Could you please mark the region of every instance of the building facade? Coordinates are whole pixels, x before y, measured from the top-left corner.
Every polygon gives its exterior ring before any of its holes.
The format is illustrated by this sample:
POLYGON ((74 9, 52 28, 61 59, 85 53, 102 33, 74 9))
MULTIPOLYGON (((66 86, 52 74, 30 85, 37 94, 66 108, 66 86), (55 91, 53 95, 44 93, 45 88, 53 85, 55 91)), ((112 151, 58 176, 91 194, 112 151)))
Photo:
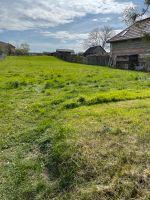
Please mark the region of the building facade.
POLYGON ((61 59, 65 60, 66 59, 70 56, 74 54, 75 53, 74 50, 66 49, 57 49, 55 55, 61 59))
POLYGON ((12 55, 15 54, 16 47, 8 43, 2 42, 0 40, 0 54, 12 55))
POLYGON ((150 41, 146 39, 146 35, 150 35, 150 18, 148 18, 137 22, 123 31, 112 38, 108 41, 110 43, 111 51, 111 59, 109 64, 114 67, 126 69, 137 70, 141 70, 150 71, 150 41))

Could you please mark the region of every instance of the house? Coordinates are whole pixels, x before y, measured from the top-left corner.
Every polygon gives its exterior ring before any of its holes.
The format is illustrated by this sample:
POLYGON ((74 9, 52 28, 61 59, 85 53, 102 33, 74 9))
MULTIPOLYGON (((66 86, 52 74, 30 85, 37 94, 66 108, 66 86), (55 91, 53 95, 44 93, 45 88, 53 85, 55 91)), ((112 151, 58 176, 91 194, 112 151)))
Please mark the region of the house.
POLYGON ((57 49, 56 52, 57 54, 66 55, 71 55, 75 53, 74 50, 66 49, 57 49))
POLYGON ((84 52, 83 56, 87 59, 87 63, 91 65, 105 66, 109 66, 108 65, 110 58, 109 54, 100 46, 93 46, 95 47, 91 47, 84 52))
POLYGON ((16 50, 15 46, 11 45, 11 44, 0 41, 0 53, 2 54, 3 53, 9 55, 16 53, 15 52, 15 48, 16 50))
POLYGON ((57 49, 56 51, 57 53, 61 53, 74 54, 75 53, 74 50, 66 49, 57 49))
POLYGON ((56 56, 60 58, 61 59, 65 60, 69 57, 71 57, 69 56, 75 54, 74 50, 66 49, 57 49, 56 52, 56 56))
POLYGON ((147 18, 136 22, 132 25, 121 32, 109 40, 111 51, 111 55, 112 61, 111 59, 110 66, 111 66, 119 68, 135 70, 143 70, 150 71, 150 61, 148 65, 148 58, 150 58, 150 42, 146 40, 146 35, 150 34, 150 18, 147 18))
POLYGON ((95 47, 91 47, 84 52, 86 53, 83 54, 85 57, 93 55, 106 55, 107 54, 105 50, 100 46, 93 46, 95 47))

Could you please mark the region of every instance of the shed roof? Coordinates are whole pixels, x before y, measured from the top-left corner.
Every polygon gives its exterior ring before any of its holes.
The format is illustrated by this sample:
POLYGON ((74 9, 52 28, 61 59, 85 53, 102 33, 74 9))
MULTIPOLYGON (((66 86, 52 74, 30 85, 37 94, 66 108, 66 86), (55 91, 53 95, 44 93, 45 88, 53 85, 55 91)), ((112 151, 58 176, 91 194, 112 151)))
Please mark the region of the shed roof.
POLYGON ((74 53, 74 50, 66 49, 57 49, 56 52, 61 52, 74 53))
POLYGON ((0 45, 5 46, 9 46, 13 48, 17 48, 11 44, 4 42, 0 41, 0 45))
POLYGON ((107 52, 103 49, 105 48, 103 48, 99 45, 100 46, 94 46, 89 48, 85 51, 84 55, 88 54, 96 50, 97 49, 104 53, 105 53, 107 52))
POLYGON ((107 41, 111 43, 113 42, 126 40, 133 39, 141 38, 143 37, 145 33, 150 34, 150 17, 136 22, 134 24, 122 31, 118 34, 109 40, 107 41))

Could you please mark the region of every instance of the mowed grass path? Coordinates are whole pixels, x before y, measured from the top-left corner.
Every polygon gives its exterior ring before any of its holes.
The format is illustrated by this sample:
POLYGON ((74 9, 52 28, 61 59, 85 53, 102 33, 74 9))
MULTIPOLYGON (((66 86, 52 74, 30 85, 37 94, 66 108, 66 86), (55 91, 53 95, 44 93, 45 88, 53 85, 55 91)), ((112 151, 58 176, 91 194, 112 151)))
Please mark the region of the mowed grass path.
POLYGON ((150 199, 150 107, 150 74, 148 73, 119 70, 105 67, 89 66, 64 62, 52 57, 46 57, 9 57, 5 60, 0 62, 0 146, 1 150, 0 157, 0 199, 5 200, 72 200, 105 200, 134 199, 145 200, 150 199))

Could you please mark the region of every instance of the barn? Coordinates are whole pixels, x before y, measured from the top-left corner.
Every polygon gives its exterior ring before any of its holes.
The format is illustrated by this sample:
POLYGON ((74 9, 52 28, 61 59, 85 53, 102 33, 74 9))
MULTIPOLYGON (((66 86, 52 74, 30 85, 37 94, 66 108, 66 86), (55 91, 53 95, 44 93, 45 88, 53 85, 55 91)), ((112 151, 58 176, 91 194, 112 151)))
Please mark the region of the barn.
POLYGON ((91 47, 86 50, 83 55, 86 57, 86 56, 97 55, 103 55, 107 54, 105 50, 100 46, 93 46, 95 47, 91 47))
POLYGON ((5 54, 10 55, 15 53, 15 48, 16 50, 15 46, 11 45, 11 44, 0 41, 0 52, 1 54, 5 54))
POLYGON ((57 49, 56 52, 56 56, 58 56, 60 58, 65 60, 67 58, 71 55, 73 55, 75 53, 74 50, 66 49, 57 49))
POLYGON ((150 18, 146 18, 146 19, 138 21, 115 36, 108 41, 110 43, 111 51, 111 61, 109 64, 114 67, 126 69, 135 70, 143 70, 150 71, 150 41, 146 40, 146 35, 150 34, 150 18))

